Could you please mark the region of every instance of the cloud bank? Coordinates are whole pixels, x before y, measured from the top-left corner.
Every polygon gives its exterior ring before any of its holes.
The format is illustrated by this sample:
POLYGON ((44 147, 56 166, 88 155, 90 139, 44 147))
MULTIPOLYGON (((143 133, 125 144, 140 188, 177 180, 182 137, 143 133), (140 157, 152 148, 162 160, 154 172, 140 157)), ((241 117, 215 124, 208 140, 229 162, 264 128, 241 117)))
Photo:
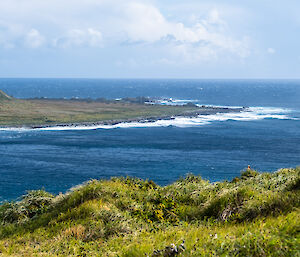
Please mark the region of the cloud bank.
POLYGON ((242 59, 247 57, 251 54, 250 39, 244 35, 233 35, 228 24, 222 17, 221 11, 216 8, 212 8, 204 14, 197 17, 186 17, 194 21, 190 25, 176 17, 170 18, 160 10, 156 3, 151 1, 91 0, 82 1, 74 0, 46 0, 42 1, 36 0, 1 0, 0 5, 0 48, 4 49, 21 48, 26 48, 34 50, 44 48, 58 49, 81 48, 106 48, 112 46, 143 45, 161 50, 165 54, 159 59, 167 60, 171 63, 180 60, 186 62, 198 62, 227 57, 242 59))

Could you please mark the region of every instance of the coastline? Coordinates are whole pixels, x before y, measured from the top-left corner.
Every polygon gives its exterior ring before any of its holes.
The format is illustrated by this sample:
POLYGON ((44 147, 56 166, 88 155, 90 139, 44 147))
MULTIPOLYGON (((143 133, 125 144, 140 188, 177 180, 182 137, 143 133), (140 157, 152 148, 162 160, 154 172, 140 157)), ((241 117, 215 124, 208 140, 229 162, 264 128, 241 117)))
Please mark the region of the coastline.
POLYGON ((152 116, 154 115, 133 118, 123 119, 112 119, 97 121, 68 122, 64 123, 54 123, 48 124, 44 123, 38 124, 25 124, 10 126, 12 125, 1 125, 0 129, 32 129, 32 130, 36 129, 59 128, 67 128, 86 127, 86 128, 98 126, 112 126, 124 123, 141 123, 139 124, 148 123, 152 123, 163 120, 173 120, 176 118, 195 118, 199 116, 203 116, 219 114, 232 113, 239 113, 243 111, 250 111, 247 107, 211 107, 204 106, 206 107, 199 107, 194 111, 190 111, 179 114, 172 115, 168 115, 152 116))

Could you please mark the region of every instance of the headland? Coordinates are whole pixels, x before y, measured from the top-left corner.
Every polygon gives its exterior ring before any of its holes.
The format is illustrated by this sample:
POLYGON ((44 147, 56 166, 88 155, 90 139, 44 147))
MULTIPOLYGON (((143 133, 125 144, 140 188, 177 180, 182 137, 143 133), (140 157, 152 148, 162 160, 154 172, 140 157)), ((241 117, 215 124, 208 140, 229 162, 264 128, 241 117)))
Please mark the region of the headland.
POLYGON ((245 108, 217 107, 201 105, 201 106, 190 103, 179 105, 174 104, 166 105, 160 104, 159 100, 146 97, 141 97, 117 99, 110 100, 102 98, 96 99, 51 99, 45 98, 23 99, 18 99, 11 97, 0 90, 0 127, 5 128, 27 128, 34 129, 38 128, 61 127, 93 126, 102 125, 113 125, 126 122, 127 123, 136 122, 140 123, 153 122, 160 120, 169 120, 178 117, 196 117, 200 115, 210 115, 220 113, 235 113, 248 110, 245 108))

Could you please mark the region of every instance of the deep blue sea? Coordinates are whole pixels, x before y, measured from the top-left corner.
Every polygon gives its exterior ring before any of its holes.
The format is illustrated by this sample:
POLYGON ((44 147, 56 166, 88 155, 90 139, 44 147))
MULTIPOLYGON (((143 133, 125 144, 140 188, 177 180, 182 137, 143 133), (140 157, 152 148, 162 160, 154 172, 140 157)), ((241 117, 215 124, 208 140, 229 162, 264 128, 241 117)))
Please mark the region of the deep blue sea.
POLYGON ((166 185, 189 173, 194 173, 212 181, 231 180, 250 164, 252 168, 262 171, 274 171, 283 167, 294 167, 300 164, 300 80, 154 80, 146 79, 142 80, 130 79, 119 80, 105 79, 0 79, 0 89, 15 97, 24 98, 40 97, 57 98, 87 97, 96 98, 100 97, 111 98, 145 96, 173 98, 174 100, 193 101, 199 104, 229 106, 249 106, 251 111, 239 114, 222 114, 190 119, 186 118, 152 124, 129 124, 85 130, 80 128, 68 130, 0 130, 0 201, 16 199, 28 190, 44 188, 48 191, 55 193, 64 192, 71 187, 91 179, 109 178, 113 176, 133 176, 152 180, 161 185, 166 185))

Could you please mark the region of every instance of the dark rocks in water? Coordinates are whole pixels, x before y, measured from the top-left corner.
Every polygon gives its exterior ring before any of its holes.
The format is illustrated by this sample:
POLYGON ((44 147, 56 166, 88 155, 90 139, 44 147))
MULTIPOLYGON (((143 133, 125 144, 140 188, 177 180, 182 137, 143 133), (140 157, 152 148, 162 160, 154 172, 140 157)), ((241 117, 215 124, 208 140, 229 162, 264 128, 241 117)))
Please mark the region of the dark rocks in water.
POLYGON ((191 107, 197 107, 197 105, 191 102, 187 102, 189 103, 184 104, 184 106, 191 107))
POLYGON ((132 103, 142 104, 146 103, 151 102, 151 99, 148 97, 141 96, 137 97, 130 97, 122 98, 120 101, 132 103))

